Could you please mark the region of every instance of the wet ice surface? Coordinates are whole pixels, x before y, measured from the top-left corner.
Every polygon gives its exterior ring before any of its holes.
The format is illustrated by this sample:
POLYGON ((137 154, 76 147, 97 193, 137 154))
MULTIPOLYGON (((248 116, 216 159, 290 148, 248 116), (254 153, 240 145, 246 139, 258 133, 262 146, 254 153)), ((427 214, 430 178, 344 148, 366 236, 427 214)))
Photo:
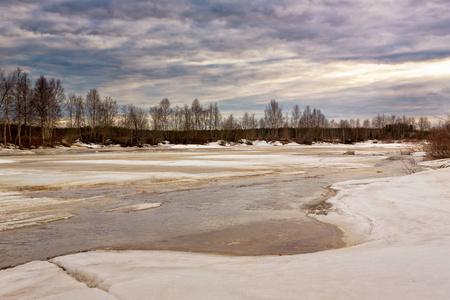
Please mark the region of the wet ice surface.
MULTIPOLYGON (((360 155, 345 156, 343 149, 321 148, 286 148, 256 149, 251 147, 245 150, 209 149, 182 151, 170 149, 158 150, 73 153, 69 152, 28 156, 8 156, 0 170, 0 192, 5 194, 0 199, 0 267, 12 266, 33 260, 46 258, 74 252, 102 248, 137 249, 174 249, 245 254, 291 253, 293 248, 298 253, 304 240, 299 237, 298 244, 286 246, 286 240, 292 240, 292 234, 278 240, 272 236, 269 224, 279 233, 277 237, 283 235, 281 222, 285 222, 287 232, 295 226, 315 226, 324 235, 329 234, 329 240, 323 242, 331 247, 340 243, 329 245, 339 234, 323 224, 306 217, 305 205, 321 200, 329 185, 345 180, 403 175, 402 161, 387 159, 391 155, 398 156, 398 150, 386 148, 368 149, 388 156, 360 155), (267 224, 258 240, 252 240, 246 235, 255 235, 256 224, 267 224), (266 252, 260 253, 262 245, 272 240, 278 241, 280 248, 274 243, 266 252), (215 245, 205 245, 204 241, 215 241, 215 245), (142 211, 134 208, 150 208, 142 211)), ((315 251, 328 248, 319 244, 315 251)))

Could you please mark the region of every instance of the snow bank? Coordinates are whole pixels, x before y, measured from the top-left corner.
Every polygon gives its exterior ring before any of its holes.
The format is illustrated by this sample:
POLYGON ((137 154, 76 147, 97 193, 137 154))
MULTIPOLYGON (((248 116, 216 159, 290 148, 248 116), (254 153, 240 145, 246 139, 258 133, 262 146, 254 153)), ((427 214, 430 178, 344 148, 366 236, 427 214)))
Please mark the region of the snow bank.
POLYGON ((331 187, 339 191, 338 195, 327 201, 333 204, 333 210, 325 217, 318 217, 324 221, 336 224, 346 232, 350 243, 357 244, 371 242, 381 242, 390 244, 399 242, 426 241, 431 239, 440 240, 443 233, 450 233, 450 220, 446 220, 450 211, 450 186, 448 182, 450 175, 450 169, 440 169, 442 170, 429 171, 402 177, 349 181, 335 184, 331 187))
POLYGON ((224 148, 217 142, 213 142, 205 145, 195 144, 164 144, 158 145, 166 148, 181 149, 197 149, 216 148, 224 148))
MULTIPOLYGON (((402 177, 377 180, 347 181, 334 186, 340 193, 329 201, 334 204, 333 211, 326 216, 320 216, 321 220, 334 223, 344 229, 348 240, 356 245, 340 249, 292 256, 236 257, 163 251, 96 251, 53 258, 52 262, 64 268, 68 274, 92 287, 106 291, 118 299, 346 299, 447 299, 450 292, 450 188, 448 181, 450 177, 450 168, 424 172, 402 177)), ((41 277, 35 276, 27 284, 1 278, 21 278, 27 265, 0 272, 0 298, 12 294, 32 296, 41 294, 41 290, 59 288, 59 282, 46 281, 46 285, 39 285, 41 277)), ((49 276, 47 271, 43 270, 43 275, 49 276)), ((76 299, 69 295, 66 299, 76 299)))
POLYGON ((401 142, 401 141, 387 143, 387 142, 378 141, 374 140, 370 140, 365 142, 360 142, 352 144, 346 144, 332 143, 324 142, 314 143, 311 145, 300 145, 301 147, 322 148, 341 148, 348 149, 369 148, 384 148, 389 149, 412 148, 420 148, 422 145, 418 143, 401 142))

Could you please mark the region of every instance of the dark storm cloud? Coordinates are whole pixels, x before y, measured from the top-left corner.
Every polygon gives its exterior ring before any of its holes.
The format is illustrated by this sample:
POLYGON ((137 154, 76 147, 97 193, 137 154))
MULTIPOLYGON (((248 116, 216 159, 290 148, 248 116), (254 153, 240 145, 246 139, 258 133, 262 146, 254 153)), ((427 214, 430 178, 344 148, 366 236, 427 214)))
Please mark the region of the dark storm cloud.
POLYGON ((59 3, 55 3, 44 6, 43 11, 61 15, 74 17, 79 16, 86 17, 92 20, 109 20, 113 19, 132 20, 138 20, 151 17, 156 18, 165 18, 171 15, 173 9, 172 5, 177 3, 173 1, 156 0, 148 1, 142 1, 98 0, 94 1, 84 0, 79 1, 68 1, 59 3))
MULTIPOLYGON (((183 22, 192 27, 190 31, 181 33, 185 36, 196 38, 201 51, 203 46, 213 51, 230 50, 235 44, 196 35, 195 30, 205 30, 212 33, 231 28, 235 30, 235 43, 240 41, 238 49, 245 50, 257 47, 270 47, 285 42, 285 47, 311 59, 347 59, 352 58, 373 60, 396 56, 396 61, 407 61, 414 56, 396 52, 403 47, 409 47, 412 52, 418 52, 413 47, 419 46, 422 35, 445 36, 450 24, 450 20, 445 13, 450 11, 443 5, 428 8, 425 2, 410 1, 410 10, 407 5, 387 4, 373 9, 371 5, 364 5, 364 1, 313 1, 300 5, 298 1, 213 1, 209 0, 137 1, 98 1, 68 1, 49 3, 31 11, 29 19, 25 18, 15 23, 21 28, 39 34, 81 34, 107 36, 123 36, 123 29, 111 23, 120 20, 131 23, 139 20, 160 19, 183 22), (41 13, 49 13, 60 16, 66 21, 32 18, 41 13), (392 36, 380 45, 379 40, 384 33, 392 36), (327 49, 321 50, 320 46, 325 44, 327 49), (263 40, 264 44, 253 42, 263 40), (75 20, 85 20, 78 24, 75 20), (315 52, 313 46, 318 46, 315 52)), ((171 32, 170 28, 160 26, 159 30, 164 31, 169 41, 171 37, 177 38, 179 34, 171 32)), ((421 49, 421 52, 438 53, 437 59, 443 53, 433 49, 433 45, 429 45, 428 49, 421 49)), ((155 29, 151 29, 145 38, 150 38, 155 29)))
POLYGON ((365 84, 347 89, 338 89, 320 98, 320 83, 314 94, 300 98, 285 94, 288 88, 310 84, 308 78, 296 79, 285 78, 287 73, 294 78, 310 72, 310 68, 319 68, 325 75, 330 64, 341 62, 380 64, 401 64, 407 62, 425 62, 450 58, 450 8, 446 1, 362 1, 350 0, 334 1, 316 0, 306 1, 284 0, 279 1, 203 0, 106 1, 68 0, 18 1, 0 1, 0 62, 2 68, 18 65, 29 68, 32 74, 50 73, 63 79, 67 89, 83 93, 91 87, 102 87, 108 91, 115 92, 128 101, 132 99, 144 103, 144 98, 151 93, 154 100, 170 94, 187 99, 194 98, 194 93, 206 99, 223 100, 224 109, 235 110, 242 104, 241 111, 261 108, 261 99, 277 98, 289 105, 294 101, 328 101, 337 110, 366 108, 347 97, 351 95, 353 100, 359 93, 363 103, 376 103, 384 107, 398 99, 399 107, 419 107, 426 98, 434 108, 446 92, 438 93, 414 86, 417 82, 397 84, 396 93, 380 84, 365 84), (408 94, 412 89, 420 94, 412 97, 408 94), (377 97, 388 100, 370 102, 377 97), (298 69, 292 69, 292 63, 298 64, 298 69))

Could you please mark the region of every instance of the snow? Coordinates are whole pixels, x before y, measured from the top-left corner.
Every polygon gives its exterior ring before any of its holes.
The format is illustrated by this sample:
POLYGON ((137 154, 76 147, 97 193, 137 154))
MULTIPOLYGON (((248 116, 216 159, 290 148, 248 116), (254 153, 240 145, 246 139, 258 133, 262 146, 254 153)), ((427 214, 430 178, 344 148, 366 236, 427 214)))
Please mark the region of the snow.
POLYGON ((92 289, 82 283, 67 275, 62 269, 51 263, 40 261, 36 261, 11 269, 4 270, 0 272, 0 298, 4 300, 9 299, 44 299, 48 300, 53 299, 69 299, 73 300, 84 299, 113 300, 116 298, 99 289, 92 289))
POLYGON ((7 169, 1 170, 0 168, 0 174, 3 178, 1 183, 6 182, 9 187, 18 186, 69 186, 85 185, 103 183, 120 182, 134 180, 140 180, 153 177, 158 175, 158 173, 142 172, 107 172, 85 171, 58 172, 54 171, 50 171, 44 172, 36 170, 25 170, 7 169))
MULTIPOLYGON (((380 179, 348 181, 333 185, 340 192, 329 201, 334 204, 332 210, 327 216, 317 216, 320 220, 335 224, 343 230, 349 246, 341 249, 306 254, 286 256, 237 257, 164 251, 108 251, 102 250, 57 257, 47 262, 34 262, 11 269, 0 271, 0 298, 21 299, 52 295, 56 298, 60 292, 84 288, 78 283, 74 283, 74 278, 89 285, 93 291, 104 291, 117 299, 323 299, 447 299, 450 292, 450 188, 450 167, 401 177, 380 179), (61 266, 65 271, 54 269, 54 265, 61 266)), ((73 294, 64 294, 64 299, 79 299, 73 294)))
POLYGON ((69 219, 75 215, 66 211, 57 210, 57 207, 62 205, 62 203, 56 199, 50 198, 30 198, 25 196, 20 193, 15 193, 11 192, 7 193, 0 192, 0 232, 2 231, 41 224, 55 221, 69 219), (41 214, 43 210, 46 214, 41 214))
POLYGON ((141 203, 139 204, 131 205, 127 206, 123 206, 108 210, 106 212, 122 211, 127 212, 132 212, 146 210, 159 207, 163 204, 161 203, 141 203))
POLYGON ((101 148, 104 146, 99 144, 89 143, 89 144, 81 142, 82 141, 77 140, 71 147, 77 148, 75 147, 81 147, 93 149, 101 148))
POLYGON ((423 157, 427 156, 427 153, 422 151, 416 151, 418 152, 413 152, 411 155, 411 156, 416 157, 423 157))
POLYGON ((438 160, 434 160, 428 161, 418 162, 419 165, 431 167, 437 168, 441 168, 450 167, 450 159, 442 159, 438 160))
POLYGON ((352 144, 342 144, 321 142, 308 145, 299 144, 295 142, 291 142, 284 145, 279 141, 269 142, 264 140, 260 140, 250 141, 253 145, 246 145, 247 140, 241 140, 242 143, 231 143, 216 141, 218 142, 213 142, 202 145, 194 144, 171 144, 166 141, 158 144, 159 147, 179 149, 191 149, 212 148, 235 147, 271 147, 276 146, 310 148, 371 148, 389 148, 394 149, 408 147, 419 147, 421 144, 414 143, 410 143, 398 142, 388 143, 378 142, 373 140, 352 144))
POLYGON ((364 158, 358 157, 323 157, 304 155, 300 156, 287 153, 280 155, 276 154, 270 155, 248 154, 242 155, 225 154, 217 155, 207 155, 192 157, 188 159, 174 159, 142 160, 106 159, 77 160, 59 161, 54 161, 55 163, 72 164, 91 164, 114 165, 158 166, 171 167, 203 167, 216 168, 220 167, 227 168, 267 168, 268 166, 287 165, 292 166, 296 165, 304 167, 326 167, 349 168, 354 168, 367 167, 367 165, 363 164, 364 158))
POLYGON ((423 172, 404 177, 349 181, 335 184, 331 187, 341 192, 336 196, 328 201, 333 204, 334 210, 325 217, 319 217, 319 219, 336 224, 349 234, 348 238, 350 243, 362 243, 378 241, 382 241, 389 244, 410 239, 425 241, 432 238, 439 239, 441 234, 450 232, 450 221, 445 220, 450 212, 450 203, 448 203, 450 192, 448 181, 450 177, 450 169, 423 172))
POLYGON ((355 155, 368 156, 384 156, 384 154, 379 152, 373 151, 354 151, 355 155))
POLYGON ((199 155, 195 157, 197 158, 206 159, 221 160, 225 159, 234 160, 262 160, 264 161, 280 157, 280 155, 260 154, 254 154, 256 155, 250 154, 224 154, 220 155, 216 154, 217 155, 199 155))
POLYGON ((185 167, 236 167, 249 166, 253 164, 250 162, 236 162, 232 161, 222 162, 207 160, 187 160, 165 161, 158 161, 126 160, 120 160, 80 160, 62 161, 58 161, 58 163, 71 163, 94 164, 119 165, 159 166, 185 167))
POLYGON ((0 164, 4 164, 15 163, 18 161, 12 160, 0 159, 0 164))
POLYGON ((378 142, 374 140, 370 140, 365 142, 360 142, 352 144, 340 144, 323 142, 315 143, 311 145, 300 145, 301 147, 320 148, 342 148, 346 149, 377 148, 395 149, 410 148, 421 148, 421 143, 397 142, 390 143, 384 142, 378 142))
MULTIPOLYGON (((36 225, 74 217, 84 205, 99 205, 108 199, 79 198, 58 199, 32 196, 34 190, 43 191, 54 188, 67 188, 100 184, 124 183, 128 181, 146 180, 146 184, 158 184, 162 182, 175 185, 180 182, 187 183, 205 180, 233 178, 239 176, 260 176, 274 173, 288 175, 303 174, 307 168, 322 168, 331 169, 354 168, 369 168, 374 161, 361 156, 325 156, 299 155, 298 151, 278 152, 272 154, 258 150, 256 151, 213 151, 192 153, 187 151, 162 153, 134 153, 128 156, 121 153, 109 153, 64 155, 65 160, 61 161, 52 157, 45 156, 17 159, 17 163, 27 162, 29 166, 34 164, 39 169, 27 168, 0 168, 0 231, 36 225), (9 190, 23 191, 21 193, 1 193, 9 190), (96 171, 97 165, 104 166, 108 168, 96 171), (132 166, 126 169, 121 169, 115 166, 132 166), (135 159, 122 159, 129 156, 135 159)), ((119 211, 137 211, 148 208, 142 207, 131 207, 127 208, 118 208, 119 211)), ((376 157, 375 159, 384 159, 384 157, 376 157)))
POLYGON ((224 146, 219 145, 219 142, 213 142, 205 145, 191 144, 168 144, 164 145, 160 144, 159 146, 167 148, 180 149, 197 149, 216 148, 221 148, 224 146))

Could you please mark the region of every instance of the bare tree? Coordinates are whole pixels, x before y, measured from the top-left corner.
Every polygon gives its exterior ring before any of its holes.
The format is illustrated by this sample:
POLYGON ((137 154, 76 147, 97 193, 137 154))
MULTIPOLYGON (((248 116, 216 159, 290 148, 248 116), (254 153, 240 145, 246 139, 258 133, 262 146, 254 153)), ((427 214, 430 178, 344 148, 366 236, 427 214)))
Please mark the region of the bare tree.
POLYGON ((65 98, 64 90, 60 81, 53 78, 48 80, 42 75, 36 80, 34 88, 34 103, 39 119, 43 144, 46 140, 52 143, 53 131, 62 117, 62 108, 65 98))
POLYGON ((193 129, 192 124, 192 111, 188 105, 185 105, 183 109, 183 129, 184 131, 188 131, 193 129))
POLYGON ((434 130, 434 131, 429 138, 429 143, 425 148, 429 155, 433 158, 450 158, 450 114, 448 114, 446 119, 439 119, 439 124, 434 130))
POLYGON ((163 131, 169 130, 169 125, 170 117, 172 113, 171 105, 169 99, 167 98, 163 98, 165 99, 162 99, 159 105, 161 110, 161 126, 163 131))
POLYGON ((296 137, 297 139, 299 135, 300 121, 301 115, 301 111, 299 107, 299 105, 295 105, 291 113, 291 127, 294 128, 295 128, 296 137))
POLYGON ((66 107, 67 116, 68 120, 67 125, 69 128, 73 128, 74 126, 75 108, 75 104, 77 96, 77 95, 73 93, 69 93, 65 107, 66 107))
POLYGON ((283 116, 282 109, 278 102, 276 100, 272 99, 269 104, 265 109, 265 118, 267 126, 270 128, 278 129, 278 128, 282 127, 283 123, 283 116))
POLYGON ((161 111, 159 106, 153 106, 149 108, 149 113, 152 120, 152 129, 156 131, 158 131, 162 128, 160 128, 161 124, 161 111))
POLYGON ((35 100, 34 102, 38 118, 39 118, 39 123, 41 130, 41 135, 42 143, 44 143, 46 138, 46 132, 45 128, 47 127, 48 121, 48 110, 50 94, 50 88, 47 79, 42 75, 36 80, 34 88, 34 94, 35 100))
POLYGON ((77 95, 71 92, 68 97, 66 104, 66 108, 69 120, 69 127, 73 128, 77 128, 77 134, 79 139, 82 139, 82 135, 81 128, 85 126, 85 102, 82 96, 77 95))
POLYGON ((118 106, 117 101, 108 96, 103 99, 105 100, 101 102, 99 112, 100 118, 100 125, 102 129, 102 141, 104 145, 106 141, 110 134, 111 129, 114 125, 118 114, 118 106))
POLYGON ((192 125, 193 130, 200 130, 201 118, 201 114, 203 109, 198 99, 194 99, 191 106, 193 120, 193 127, 192 125))
POLYGON ((309 106, 306 106, 302 114, 299 122, 301 128, 312 128, 313 126, 313 119, 312 112, 309 106))
POLYGON ((368 139, 370 134, 370 130, 371 124, 370 126, 370 121, 369 119, 365 119, 362 124, 361 132, 362 132, 361 138, 364 140, 368 139))
POLYGON ((264 117, 265 121, 265 125, 272 130, 271 138, 277 138, 278 136, 278 129, 282 127, 283 123, 283 116, 282 109, 278 102, 276 100, 272 99, 269 104, 265 109, 265 115, 264 117))
POLYGON ((242 123, 241 121, 242 127, 243 130, 248 130, 250 127, 250 116, 248 112, 245 112, 242 118, 242 123))
POLYGON ((218 130, 220 126, 221 120, 222 119, 220 111, 217 103, 214 103, 213 110, 213 128, 214 130, 218 130))
POLYGON ((364 128, 368 128, 367 129, 371 127, 370 122, 370 120, 369 119, 365 119, 363 122, 363 123, 362 127, 364 128))
POLYGON ((252 139, 254 139, 256 135, 256 130, 258 126, 258 122, 256 118, 254 113, 252 113, 249 120, 249 127, 251 131, 250 132, 249 138, 252 139))
POLYGON ((171 105, 169 99, 165 98, 161 100, 160 104, 152 107, 150 107, 149 112, 152 119, 152 126, 155 131, 160 131, 160 130, 164 131, 169 130, 170 120, 170 118, 172 114, 172 110, 170 106, 171 105))
POLYGON ((239 123, 237 119, 235 118, 233 114, 230 114, 225 120, 224 118, 223 125, 223 129, 226 130, 235 130, 239 128, 239 123))
POLYGON ((17 70, 13 74, 14 80, 14 84, 13 95, 14 93, 13 102, 13 111, 14 119, 17 125, 17 129, 16 144, 22 147, 22 142, 21 138, 22 134, 22 125, 26 124, 27 118, 28 108, 32 103, 31 98, 32 100, 33 95, 30 81, 28 77, 28 73, 24 72, 21 68, 17 68, 17 70))
POLYGON ((235 134, 236 132, 235 131, 238 127, 239 125, 236 119, 233 114, 230 114, 228 117, 223 120, 223 122, 222 129, 224 134, 223 138, 226 140, 231 141, 235 141, 236 137, 235 134))
POLYGON ((210 103, 205 111, 206 119, 206 129, 209 130, 210 130, 210 135, 212 135, 213 126, 214 114, 214 107, 212 103, 210 103))
POLYGON ((0 106, 4 109, 2 110, 3 118, 3 140, 6 147, 7 141, 7 128, 8 126, 9 138, 11 139, 10 116, 11 104, 13 97, 12 93, 14 86, 14 78, 13 74, 5 75, 5 73, 0 70, 0 106))
POLYGON ((259 126, 258 124, 259 128, 267 128, 266 122, 264 117, 261 117, 258 122, 259 126))
POLYGON ((241 126, 244 131, 244 135, 246 139, 250 139, 253 138, 254 134, 254 130, 256 127, 256 123, 254 114, 250 115, 249 113, 245 112, 242 118, 241 126))
POLYGON ((423 137, 425 133, 425 131, 428 131, 431 127, 431 125, 427 117, 420 117, 418 123, 419 133, 420 131, 420 136, 423 137))
POLYGON ((85 105, 88 122, 88 126, 90 127, 90 138, 91 140, 96 139, 97 131, 97 126, 99 125, 101 101, 99 92, 95 89, 92 89, 87 93, 85 105))
POLYGON ((173 129, 177 131, 181 131, 183 128, 183 108, 177 105, 173 110, 173 116, 174 120, 173 121, 173 129))
POLYGON ((121 124, 130 130, 130 143, 133 144, 133 139, 136 138, 137 143, 141 144, 143 142, 142 138, 142 134, 144 130, 148 129, 148 116, 147 112, 143 109, 137 107, 132 104, 127 105, 122 107, 121 124))
POLYGON ((60 80, 52 78, 49 81, 50 92, 50 96, 48 109, 49 111, 49 116, 48 120, 49 122, 48 126, 50 142, 53 143, 53 133, 63 115, 63 107, 65 99, 65 93, 60 80))

